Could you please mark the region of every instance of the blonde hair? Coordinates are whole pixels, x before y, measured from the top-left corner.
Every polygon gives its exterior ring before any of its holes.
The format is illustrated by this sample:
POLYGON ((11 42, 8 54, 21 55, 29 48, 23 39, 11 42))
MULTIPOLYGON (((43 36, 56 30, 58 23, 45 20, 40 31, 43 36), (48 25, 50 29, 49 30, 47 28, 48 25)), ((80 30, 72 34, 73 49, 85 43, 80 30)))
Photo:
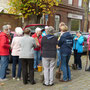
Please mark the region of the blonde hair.
POLYGON ((63 22, 62 21, 59 25, 59 27, 64 26, 66 24, 63 22))
POLYGON ((61 30, 65 32, 66 31, 68 31, 68 26, 64 25, 60 27, 61 30))

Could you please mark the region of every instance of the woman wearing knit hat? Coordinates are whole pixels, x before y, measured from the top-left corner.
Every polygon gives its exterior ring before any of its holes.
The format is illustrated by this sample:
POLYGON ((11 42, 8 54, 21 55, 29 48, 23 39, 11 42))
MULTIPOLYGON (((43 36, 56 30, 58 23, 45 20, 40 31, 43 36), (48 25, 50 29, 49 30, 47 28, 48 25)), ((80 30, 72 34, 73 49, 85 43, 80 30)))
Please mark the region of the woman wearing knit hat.
POLYGON ((19 58, 20 48, 20 41, 22 37, 21 37, 23 33, 23 31, 21 27, 16 27, 15 31, 16 35, 17 36, 13 38, 11 45, 12 51, 12 55, 11 53, 13 61, 12 68, 12 74, 13 80, 16 79, 16 65, 18 61, 18 67, 17 80, 20 80, 21 76, 21 62, 19 58))

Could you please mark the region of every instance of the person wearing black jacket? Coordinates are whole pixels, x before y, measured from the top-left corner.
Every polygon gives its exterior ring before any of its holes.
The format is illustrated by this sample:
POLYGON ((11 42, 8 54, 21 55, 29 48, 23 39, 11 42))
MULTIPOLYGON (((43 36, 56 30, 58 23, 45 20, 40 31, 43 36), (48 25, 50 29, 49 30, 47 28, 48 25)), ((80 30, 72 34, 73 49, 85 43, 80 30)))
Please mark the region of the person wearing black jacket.
POLYGON ((58 43, 58 46, 60 46, 61 58, 61 69, 63 72, 63 80, 61 80, 59 81, 65 82, 69 80, 71 80, 71 72, 68 64, 69 62, 70 57, 73 44, 73 40, 72 36, 68 31, 68 27, 65 25, 61 27, 62 33, 63 33, 58 43))
POLYGON ((56 59, 55 60, 56 56, 56 51, 57 39, 53 34, 54 29, 51 25, 47 30, 47 35, 43 37, 41 42, 42 54, 42 60, 44 71, 44 81, 43 85, 47 86, 51 85, 50 86, 54 85, 54 71, 56 59))

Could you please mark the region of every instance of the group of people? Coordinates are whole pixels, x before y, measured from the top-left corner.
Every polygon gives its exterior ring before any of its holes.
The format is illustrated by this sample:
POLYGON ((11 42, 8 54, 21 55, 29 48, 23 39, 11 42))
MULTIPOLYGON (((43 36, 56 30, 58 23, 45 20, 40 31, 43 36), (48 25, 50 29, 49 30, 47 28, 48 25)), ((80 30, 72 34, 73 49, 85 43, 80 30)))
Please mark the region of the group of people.
POLYGON ((36 84, 35 80, 34 79, 34 71, 38 69, 37 68, 40 63, 40 56, 42 59, 42 63, 44 75, 44 81, 43 85, 47 86, 51 86, 54 85, 54 70, 56 61, 56 57, 58 56, 57 65, 58 67, 61 63, 61 68, 60 68, 63 72, 63 79, 59 81, 64 82, 66 82, 71 80, 71 72, 68 64, 69 62, 72 51, 72 47, 73 47, 74 53, 74 63, 79 70, 82 68, 81 59, 81 54, 83 51, 82 44, 84 40, 83 36, 82 36, 80 31, 76 32, 76 35, 73 40, 73 38, 69 31, 68 32, 68 27, 65 23, 61 22, 59 25, 60 31, 61 32, 59 37, 57 38, 54 34, 54 28, 51 26, 45 26, 45 31, 42 32, 41 28, 37 27, 35 30, 35 32, 31 37, 31 29, 29 28, 25 28, 23 31, 21 27, 16 27, 15 30, 15 37, 10 37, 13 35, 10 35, 10 30, 11 26, 9 25, 4 25, 3 28, 2 32, 0 34, 0 81, 4 81, 7 80, 6 75, 6 71, 8 67, 8 64, 10 52, 11 52, 13 62, 12 65, 12 79, 15 80, 15 79, 20 80, 21 78, 21 73, 22 71, 23 83, 27 85, 28 81, 32 84, 36 84), (17 76, 16 73, 16 67, 18 61, 18 67, 17 76))

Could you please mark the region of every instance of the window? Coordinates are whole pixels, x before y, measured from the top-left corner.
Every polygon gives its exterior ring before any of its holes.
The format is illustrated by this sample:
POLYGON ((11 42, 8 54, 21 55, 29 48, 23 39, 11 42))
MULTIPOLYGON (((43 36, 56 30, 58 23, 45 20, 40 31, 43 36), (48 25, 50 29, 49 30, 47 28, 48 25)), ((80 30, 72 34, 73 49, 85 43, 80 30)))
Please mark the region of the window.
POLYGON ((78 0, 78 6, 81 7, 82 5, 82 0, 78 0))
POLYGON ((72 6, 72 1, 74 0, 68 0, 68 4, 71 4, 72 6))
POLYGON ((59 15, 55 15, 55 26, 54 27, 56 31, 59 31, 59 29, 60 17, 59 15))
POLYGON ((89 12, 90 10, 90 0, 89 1, 89 12))
POLYGON ((80 23, 81 25, 80 21, 82 20, 74 19, 69 19, 69 30, 74 31, 80 30, 80 23))

